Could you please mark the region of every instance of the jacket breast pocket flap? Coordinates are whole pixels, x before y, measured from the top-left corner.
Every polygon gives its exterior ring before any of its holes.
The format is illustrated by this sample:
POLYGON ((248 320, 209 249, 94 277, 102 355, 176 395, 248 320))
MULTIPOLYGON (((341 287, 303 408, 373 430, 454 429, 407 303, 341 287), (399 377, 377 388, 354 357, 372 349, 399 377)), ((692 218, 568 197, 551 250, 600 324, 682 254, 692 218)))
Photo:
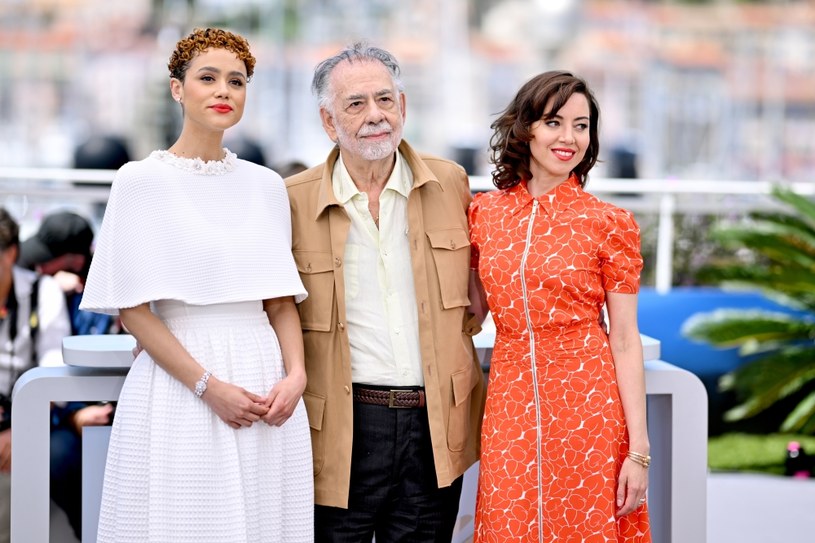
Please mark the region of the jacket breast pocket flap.
POLYGON ((321 331, 325 332, 331 330, 331 319, 334 297, 334 261, 330 252, 314 251, 302 251, 294 250, 293 254, 300 277, 309 295, 298 307, 300 313, 301 327, 305 330, 321 331))
POLYGON ((469 305, 468 291, 470 244, 466 230, 462 228, 451 228, 426 232, 431 246, 436 267, 443 307, 447 309, 469 305))
POLYGON ((454 251, 458 249, 464 248, 470 245, 469 239, 466 231, 460 227, 440 230, 428 231, 427 235, 430 241, 431 246, 435 249, 441 249, 454 251))

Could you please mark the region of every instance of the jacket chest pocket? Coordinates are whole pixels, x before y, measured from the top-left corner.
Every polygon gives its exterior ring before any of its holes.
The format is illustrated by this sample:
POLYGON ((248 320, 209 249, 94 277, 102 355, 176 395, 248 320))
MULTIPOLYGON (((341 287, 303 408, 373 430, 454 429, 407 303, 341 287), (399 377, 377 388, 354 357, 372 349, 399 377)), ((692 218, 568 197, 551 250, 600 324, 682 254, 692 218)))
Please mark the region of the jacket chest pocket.
POLYGON ((470 244, 467 232, 461 228, 446 229, 430 231, 426 233, 429 240, 438 278, 443 308, 448 309, 455 307, 468 306, 470 302, 468 296, 469 264, 470 253, 469 248, 470 244))
POLYGON ((300 277, 309 295, 305 300, 298 305, 301 323, 301 327, 305 330, 321 331, 325 332, 331 330, 331 319, 334 300, 334 264, 331 253, 315 251, 300 251, 294 250, 293 254, 300 277))

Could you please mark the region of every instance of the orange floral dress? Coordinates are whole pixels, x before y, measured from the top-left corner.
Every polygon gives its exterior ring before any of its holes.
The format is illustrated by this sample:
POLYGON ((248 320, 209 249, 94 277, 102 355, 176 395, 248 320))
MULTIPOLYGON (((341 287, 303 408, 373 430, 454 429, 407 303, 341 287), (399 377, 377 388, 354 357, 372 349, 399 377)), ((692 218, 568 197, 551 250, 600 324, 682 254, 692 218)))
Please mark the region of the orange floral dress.
POLYGON ((639 247, 639 229, 630 213, 604 202, 584 191, 574 176, 542 196, 533 199, 523 182, 513 188, 475 195, 469 211, 474 266, 476 262, 496 328, 483 427, 474 542, 607 542, 646 543, 651 541, 646 505, 620 519, 615 519, 616 481, 627 451, 628 436, 607 335, 598 323, 606 292, 637 293, 642 262, 639 247))

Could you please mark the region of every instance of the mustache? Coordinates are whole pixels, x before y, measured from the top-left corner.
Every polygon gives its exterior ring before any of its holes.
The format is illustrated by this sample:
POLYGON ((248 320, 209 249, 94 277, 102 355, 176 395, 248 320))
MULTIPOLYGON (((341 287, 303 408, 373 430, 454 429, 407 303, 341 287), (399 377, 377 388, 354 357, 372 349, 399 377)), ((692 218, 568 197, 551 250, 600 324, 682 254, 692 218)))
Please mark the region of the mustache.
POLYGON ((388 121, 384 120, 374 125, 366 125, 361 128, 357 134, 357 136, 363 137, 372 135, 380 133, 384 131, 388 132, 392 132, 392 127, 388 121))

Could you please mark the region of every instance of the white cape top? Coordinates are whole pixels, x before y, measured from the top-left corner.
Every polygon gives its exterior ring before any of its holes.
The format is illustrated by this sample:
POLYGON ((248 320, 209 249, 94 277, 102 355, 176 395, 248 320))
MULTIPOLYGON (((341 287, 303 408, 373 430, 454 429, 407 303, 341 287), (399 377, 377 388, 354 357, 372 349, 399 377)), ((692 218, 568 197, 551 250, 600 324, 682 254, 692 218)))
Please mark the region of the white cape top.
POLYGON ((291 251, 291 225, 288 198, 282 178, 270 169, 239 159, 227 150, 225 160, 209 162, 181 158, 164 151, 156 151, 144 160, 125 164, 115 175, 80 308, 96 312, 117 315, 118 310, 157 300, 172 299, 195 305, 259 300, 292 295, 298 303, 307 295, 296 268, 291 251))

